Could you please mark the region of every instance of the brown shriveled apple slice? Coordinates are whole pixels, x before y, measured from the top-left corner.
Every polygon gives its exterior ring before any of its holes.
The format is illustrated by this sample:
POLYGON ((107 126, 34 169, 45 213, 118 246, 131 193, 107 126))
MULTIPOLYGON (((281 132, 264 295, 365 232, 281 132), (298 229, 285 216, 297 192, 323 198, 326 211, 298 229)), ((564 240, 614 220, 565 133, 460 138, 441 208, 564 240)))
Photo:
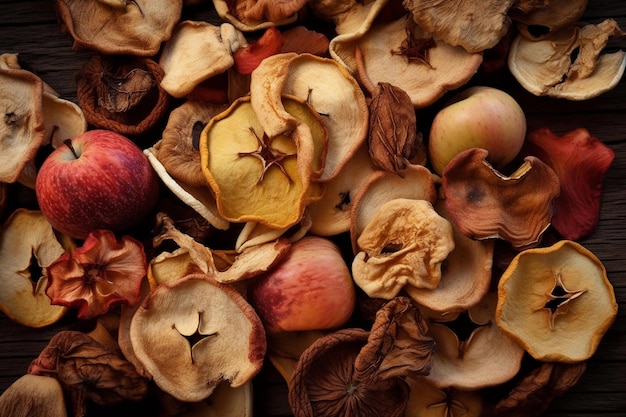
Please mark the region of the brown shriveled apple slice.
POLYGON ((182 0, 172 0, 150 1, 139 0, 120 2, 120 8, 112 7, 104 1, 61 0, 54 3, 64 28, 73 36, 75 48, 91 48, 106 54, 117 55, 153 56, 158 53, 162 43, 170 38, 173 28, 180 18, 182 10, 182 0))
POLYGON ((215 282, 207 276, 195 274, 170 284, 160 285, 148 295, 134 315, 130 323, 129 336, 134 354, 159 387, 177 399, 189 402, 200 401, 212 394, 222 381, 226 381, 234 388, 244 386, 259 372, 263 364, 267 346, 265 332, 262 324, 254 310, 234 288, 215 282))
POLYGON ((446 209, 450 218, 454 222, 461 232, 474 239, 503 239, 510 243, 518 250, 530 247, 539 243, 543 234, 550 225, 553 201, 560 193, 560 182, 554 171, 537 157, 527 156, 519 167, 511 175, 504 175, 487 162, 488 150, 480 148, 471 148, 456 155, 446 166, 442 175, 442 192, 444 196, 446 209))
POLYGON ((5 415, 15 417, 67 417, 67 412, 63 389, 61 383, 55 378, 39 375, 25 374, 12 383, 0 396, 0 408, 5 415))
POLYGON ((41 212, 22 209, 17 209, 7 220, 0 231, 0 264, 2 268, 0 272, 0 310, 10 318, 21 324, 31 327, 43 327, 56 322, 66 313, 67 307, 52 305, 50 298, 44 293, 49 279, 44 269, 56 260, 65 252, 65 248, 57 239, 51 226, 41 212), (39 268, 41 272, 35 272, 39 268))

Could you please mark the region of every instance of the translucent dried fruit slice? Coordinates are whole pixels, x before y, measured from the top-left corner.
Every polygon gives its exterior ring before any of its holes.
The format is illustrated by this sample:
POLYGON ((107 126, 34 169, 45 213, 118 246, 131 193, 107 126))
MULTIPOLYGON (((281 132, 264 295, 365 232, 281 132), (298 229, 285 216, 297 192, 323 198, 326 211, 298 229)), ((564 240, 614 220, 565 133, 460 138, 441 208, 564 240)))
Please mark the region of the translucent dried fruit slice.
POLYGON ((498 285, 498 302, 495 319, 499 328, 528 351, 536 360, 573 363, 586 360, 593 355, 602 337, 614 321, 618 309, 613 288, 607 276, 605 268, 599 259, 585 247, 573 241, 563 240, 549 247, 529 249, 518 254, 503 274, 498 285))
POLYGON ((293 130, 271 137, 266 134, 259 123, 248 96, 235 101, 228 110, 213 118, 201 134, 200 149, 202 169, 216 197, 218 210, 225 219, 234 222, 254 221, 276 228, 288 227, 299 221, 307 204, 321 197, 322 189, 311 182, 315 174, 323 169, 327 143, 327 134, 318 114, 303 100, 290 96, 284 96, 285 109, 297 123, 293 130))

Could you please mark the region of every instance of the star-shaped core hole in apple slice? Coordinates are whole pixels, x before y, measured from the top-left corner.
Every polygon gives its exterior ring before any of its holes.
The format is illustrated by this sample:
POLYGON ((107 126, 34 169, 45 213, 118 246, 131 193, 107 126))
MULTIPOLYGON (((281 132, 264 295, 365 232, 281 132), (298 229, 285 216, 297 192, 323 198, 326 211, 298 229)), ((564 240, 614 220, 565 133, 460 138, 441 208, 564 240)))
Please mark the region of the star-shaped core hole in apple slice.
POLYGON ((205 329, 203 325, 205 322, 203 319, 204 312, 198 312, 197 320, 195 323, 195 329, 191 326, 178 326, 174 323, 173 327, 180 333, 180 335, 186 339, 189 345, 190 352, 193 362, 196 362, 194 355, 195 347, 199 344, 205 342, 206 339, 212 337, 217 336, 218 332, 205 329))
POLYGON ((554 329, 555 320, 557 316, 561 315, 566 313, 571 302, 585 293, 585 290, 573 291, 568 290, 563 284, 561 274, 556 272, 554 274, 555 282, 553 288, 547 295, 547 300, 544 308, 549 309, 550 329, 554 329))
POLYGON ((272 166, 276 166, 284 175, 291 185, 293 181, 281 163, 288 157, 295 157, 297 154, 287 154, 271 147, 272 140, 265 132, 261 138, 251 126, 250 131, 256 139, 259 147, 254 151, 250 152, 239 152, 239 157, 251 156, 257 158, 262 164, 262 171, 258 180, 258 184, 262 183, 266 173, 272 166))

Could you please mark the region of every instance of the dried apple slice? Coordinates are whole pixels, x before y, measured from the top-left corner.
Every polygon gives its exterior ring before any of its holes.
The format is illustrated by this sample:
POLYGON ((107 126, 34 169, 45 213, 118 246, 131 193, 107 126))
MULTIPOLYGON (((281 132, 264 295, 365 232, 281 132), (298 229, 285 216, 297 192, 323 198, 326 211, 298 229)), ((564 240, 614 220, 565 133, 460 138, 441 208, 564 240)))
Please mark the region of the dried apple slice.
POLYGON ((511 22, 507 12, 515 2, 514 0, 486 0, 466 1, 460 8, 458 3, 453 2, 425 0, 406 0, 402 3, 411 13, 412 17, 418 25, 426 31, 433 33, 436 37, 453 46, 461 46, 469 52, 480 52, 494 47, 507 32, 511 22))
POLYGON ((353 250, 356 254, 359 250, 357 241, 362 232, 382 205, 391 200, 398 198, 425 200, 434 205, 437 197, 432 173, 424 165, 408 165, 399 175, 386 171, 376 171, 368 178, 355 195, 350 213, 350 232, 353 250))
POLYGON ((559 178, 561 189, 559 196, 554 200, 554 214, 552 220, 552 225, 565 239, 576 240, 587 235, 592 232, 599 221, 603 179, 615 157, 614 151, 584 128, 574 129, 562 135, 557 135, 547 128, 539 128, 533 130, 528 134, 522 150, 522 154, 535 155, 553 169, 559 178))
POLYGON ((162 43, 170 37, 174 27, 180 18, 182 10, 182 0, 143 1, 139 0, 124 2, 120 2, 121 8, 112 7, 104 1, 61 0, 54 3, 63 25, 72 36, 74 40, 74 48, 80 47, 94 49, 105 54, 124 54, 150 57, 158 53, 162 43))
POLYGON ((0 233, 0 263, 3 267, 0 271, 0 310, 10 318, 21 324, 31 327, 42 327, 58 321, 67 311, 66 307, 52 305, 50 299, 45 292, 48 281, 45 268, 56 260, 65 252, 65 248, 57 239, 51 226, 40 211, 32 211, 24 209, 18 209, 12 213, 5 223, 0 233), (33 268, 42 268, 41 275, 37 274, 33 275, 33 268))
POLYGON ((350 231, 351 221, 351 212, 356 196, 369 179, 374 176, 375 170, 369 157, 366 143, 363 143, 353 156, 349 159, 337 175, 325 183, 326 187, 324 194, 321 199, 310 204, 307 208, 312 218, 311 233, 323 236, 330 236, 350 231))
POLYGON ((197 85, 215 75, 223 73, 234 65, 233 53, 239 48, 248 44, 242 33, 230 24, 224 23, 218 26, 207 22, 186 20, 176 24, 171 38, 166 42, 158 62, 165 74, 161 82, 161 87, 171 95, 179 98, 190 94, 197 85))
POLYGON ((420 288, 410 285, 404 286, 404 291, 415 301, 420 305, 429 309, 434 312, 450 316, 454 313, 459 313, 478 303, 487 293, 491 284, 494 247, 494 240, 475 240, 463 234, 450 219, 445 209, 444 201, 440 198, 434 206, 437 212, 444 218, 450 221, 453 230, 454 248, 442 263, 441 272, 441 279, 436 288, 430 289, 420 288))
POLYGON ((231 24, 241 31, 247 32, 251 32, 269 28, 269 27, 286 25, 296 22, 298 15, 296 12, 303 6, 302 0, 298 0, 286 2, 252 2, 239 0, 234 1, 222 0, 213 0, 213 4, 217 13, 221 19, 231 24), (259 3, 257 7, 254 3, 259 3))
POLYGON ((234 288, 216 282, 204 275, 190 275, 171 284, 163 284, 152 291, 135 313, 130 323, 129 336, 134 354, 160 388, 179 400, 189 402, 200 401, 210 396, 222 381, 226 381, 234 388, 246 385, 262 368, 267 345, 264 328, 255 311, 234 288))
POLYGON ((511 339, 496 325, 494 317, 496 309, 497 297, 495 291, 486 295, 481 302, 469 309, 467 314, 476 327, 471 332, 467 339, 463 340, 447 324, 435 323, 429 323, 429 333, 433 338, 438 347, 433 356, 432 372, 424 377, 438 388, 452 387, 463 390, 474 390, 499 385, 513 378, 519 372, 524 353, 524 349, 511 339))
POLYGON ((202 169, 212 190, 215 194, 219 212, 226 219, 233 222, 258 222, 274 228, 282 228, 292 226, 300 220, 307 204, 321 197, 322 189, 311 182, 323 168, 327 145, 327 134, 318 114, 303 100, 293 97, 284 96, 284 107, 294 120, 293 129, 276 136, 270 136, 262 128, 248 96, 235 101, 228 110, 213 118, 201 134, 200 149, 202 169))
POLYGON ((258 115, 261 124, 270 137, 289 129, 293 122, 282 107, 281 95, 293 95, 305 100, 322 116, 322 120, 328 132, 328 148, 324 170, 319 179, 324 182, 332 179, 355 153, 367 137, 369 112, 364 94, 357 82, 348 71, 333 60, 310 54, 289 53, 276 55, 265 59, 252 74, 250 87, 251 91, 251 103, 258 115))
POLYGON ((529 92, 538 96, 547 96, 572 100, 588 100, 614 88, 620 81, 626 68, 626 51, 603 52, 611 38, 623 38, 626 34, 613 19, 608 19, 596 25, 588 24, 580 26, 569 26, 538 41, 531 40, 520 34, 516 36, 512 43, 508 59, 508 67, 518 82, 529 92))
POLYGON ((618 308, 613 287, 608 279, 604 265, 592 252, 574 241, 562 240, 549 247, 529 249, 518 254, 503 273, 498 286, 498 300, 495 321, 502 331, 522 346, 537 360, 572 363, 586 360, 593 355, 602 337, 614 321, 618 308))
POLYGON ((552 214, 552 203, 560 191, 559 179, 551 168, 537 157, 527 156, 522 164, 511 175, 504 175, 487 162, 488 150, 480 148, 471 148, 456 155, 447 165, 442 174, 442 192, 445 197, 445 205, 451 219, 463 233, 475 239, 490 239, 499 238, 509 242, 518 250, 538 244, 545 230, 549 227, 552 214))
MULTIPOLYGON (((3 115, 3 122, 0 126, 0 182, 11 183, 18 180, 26 166, 34 159, 37 152, 44 141, 46 133, 42 103, 42 98, 44 85, 42 80, 31 72, 22 69, 0 65, 0 109, 3 115)), ((1 60, 8 59, 4 53, 1 60)))
POLYGON ((352 265, 353 280, 369 297, 388 299, 395 298, 406 285, 422 288, 435 289, 441 280, 441 266, 454 247, 454 242, 451 224, 436 212, 430 202, 423 200, 397 198, 382 204, 360 235, 357 242, 359 251, 354 258, 352 265))

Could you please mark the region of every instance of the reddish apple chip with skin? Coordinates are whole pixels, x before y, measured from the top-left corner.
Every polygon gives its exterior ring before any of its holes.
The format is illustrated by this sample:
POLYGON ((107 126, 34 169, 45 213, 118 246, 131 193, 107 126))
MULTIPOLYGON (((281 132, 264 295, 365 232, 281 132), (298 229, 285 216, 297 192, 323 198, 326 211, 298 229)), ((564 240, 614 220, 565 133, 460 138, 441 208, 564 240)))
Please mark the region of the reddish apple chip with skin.
POLYGON ((251 74, 254 69, 259 65, 262 60, 277 53, 281 52, 283 44, 283 40, 281 32, 276 27, 269 27, 258 40, 238 49, 233 55, 235 68, 237 72, 244 75, 251 74))
POLYGON ((559 178, 561 187, 560 195, 554 201, 555 210, 552 220, 552 225, 565 239, 576 240, 587 235, 593 231, 599 220, 603 179, 615 157, 614 151, 597 138, 592 136, 588 130, 583 128, 574 129, 562 135, 557 135, 548 128, 538 128, 530 132, 522 149, 522 153, 526 155, 535 155, 553 169, 559 178))
POLYGON ((82 246, 71 252, 67 251, 47 268, 49 279, 45 292, 52 300, 51 304, 78 308, 78 317, 82 319, 90 319, 106 313, 114 303, 123 303, 133 307, 140 299, 141 283, 147 272, 147 262, 142 243, 126 235, 119 242, 111 231, 97 230, 89 234, 82 246))

